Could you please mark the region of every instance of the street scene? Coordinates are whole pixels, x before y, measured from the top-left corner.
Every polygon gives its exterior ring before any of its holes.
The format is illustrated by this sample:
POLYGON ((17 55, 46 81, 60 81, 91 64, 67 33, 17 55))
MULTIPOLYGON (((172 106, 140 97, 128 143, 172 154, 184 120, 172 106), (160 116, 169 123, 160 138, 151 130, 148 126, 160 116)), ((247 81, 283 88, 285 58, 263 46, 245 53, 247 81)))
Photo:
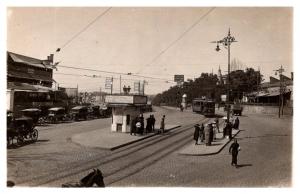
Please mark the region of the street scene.
POLYGON ((293 7, 172 7, 7 7, 7 58, 6 119, 7 187, 48 187, 53 188, 106 187, 194 187, 198 188, 219 187, 293 187, 293 86, 294 82, 293 63, 293 7))

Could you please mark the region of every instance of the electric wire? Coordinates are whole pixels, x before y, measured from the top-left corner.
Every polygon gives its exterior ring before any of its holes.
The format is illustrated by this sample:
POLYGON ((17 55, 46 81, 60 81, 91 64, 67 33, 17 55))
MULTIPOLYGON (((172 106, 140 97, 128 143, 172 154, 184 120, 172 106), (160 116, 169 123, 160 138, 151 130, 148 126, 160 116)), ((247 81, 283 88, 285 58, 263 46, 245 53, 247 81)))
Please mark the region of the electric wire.
POLYGON ((98 15, 95 19, 90 22, 83 28, 73 36, 60 47, 59 49, 61 49, 65 47, 69 44, 76 38, 85 31, 98 20, 102 17, 107 13, 109 12, 109 10, 113 7, 110 7, 108 8, 103 12, 98 15))
MULTIPOLYGON (((180 35, 179 37, 172 42, 164 49, 157 55, 148 63, 145 65, 143 66, 147 67, 151 65, 162 55, 169 49, 172 47, 180 40, 189 32, 209 14, 216 8, 214 7, 212 8, 203 15, 195 22, 181 34, 180 35)), ((134 74, 139 74, 142 70, 142 68, 136 73, 134 74)))

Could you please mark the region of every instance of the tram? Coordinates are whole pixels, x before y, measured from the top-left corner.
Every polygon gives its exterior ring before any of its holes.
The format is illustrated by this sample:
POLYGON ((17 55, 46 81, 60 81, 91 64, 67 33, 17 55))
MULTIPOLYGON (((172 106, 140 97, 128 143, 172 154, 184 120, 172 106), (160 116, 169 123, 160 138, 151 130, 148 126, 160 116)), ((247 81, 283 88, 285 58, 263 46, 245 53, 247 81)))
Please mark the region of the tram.
POLYGON ((205 116, 209 117, 210 116, 214 116, 215 114, 215 102, 213 100, 209 100, 200 98, 195 98, 192 102, 192 108, 193 112, 199 113, 204 115, 205 116))

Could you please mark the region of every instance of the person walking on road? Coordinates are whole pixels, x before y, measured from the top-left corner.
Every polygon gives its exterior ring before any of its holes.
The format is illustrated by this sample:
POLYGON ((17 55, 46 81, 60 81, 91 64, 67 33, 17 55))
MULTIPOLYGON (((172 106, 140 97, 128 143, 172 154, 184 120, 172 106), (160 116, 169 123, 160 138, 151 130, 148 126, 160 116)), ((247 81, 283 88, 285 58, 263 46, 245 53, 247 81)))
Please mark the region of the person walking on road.
POLYGON ((237 163, 237 159, 238 153, 240 150, 239 144, 237 143, 237 139, 234 139, 234 141, 231 145, 229 149, 229 152, 232 156, 232 160, 231 165, 236 167, 236 168, 238 167, 237 163))
POLYGON ((199 145, 198 142, 198 141, 200 134, 200 129, 199 124, 197 124, 193 127, 195 128, 194 133, 194 135, 195 145, 199 145))
POLYGON ((165 127, 165 116, 164 114, 161 120, 160 127, 161 133, 164 133, 165 127))

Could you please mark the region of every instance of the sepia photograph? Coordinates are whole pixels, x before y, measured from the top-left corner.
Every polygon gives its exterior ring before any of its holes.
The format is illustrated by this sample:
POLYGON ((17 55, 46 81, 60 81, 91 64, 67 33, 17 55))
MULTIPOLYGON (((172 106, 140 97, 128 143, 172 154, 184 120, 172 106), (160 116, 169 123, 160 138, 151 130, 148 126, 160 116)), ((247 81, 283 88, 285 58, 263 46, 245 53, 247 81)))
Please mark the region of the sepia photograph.
POLYGON ((115 188, 165 187, 170 188, 293 188, 293 134, 294 97, 293 36, 294 7, 290 6, 241 6, 237 7, 211 6, 186 6, 168 7, 133 6, 127 7, 114 6, 6 6, 6 47, 3 51, 6 63, 6 149, 6 167, 6 188, 84 188, 88 187, 115 188))

